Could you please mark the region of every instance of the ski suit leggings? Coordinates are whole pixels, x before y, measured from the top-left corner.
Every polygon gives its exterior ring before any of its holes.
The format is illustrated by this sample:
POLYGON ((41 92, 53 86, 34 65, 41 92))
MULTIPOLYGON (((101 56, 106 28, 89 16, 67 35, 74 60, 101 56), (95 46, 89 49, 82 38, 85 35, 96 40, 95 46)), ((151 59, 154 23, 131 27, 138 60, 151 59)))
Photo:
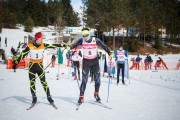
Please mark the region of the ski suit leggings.
POLYGON ((90 69, 93 71, 95 78, 95 91, 97 91, 98 93, 100 86, 100 76, 99 63, 98 58, 94 58, 96 59, 83 59, 83 63, 81 64, 83 64, 82 73, 82 82, 80 88, 80 96, 84 95, 85 89, 86 89, 86 85, 88 80, 88 77, 90 69))
POLYGON ((43 87, 47 95, 47 97, 50 96, 50 92, 47 82, 45 80, 45 74, 42 62, 38 63, 34 63, 30 62, 29 65, 29 72, 30 86, 30 90, 33 97, 36 97, 36 90, 35 86, 36 74, 37 73, 43 87))
POLYGON ((120 68, 123 70, 121 70, 122 72, 122 81, 124 84, 124 64, 117 64, 117 80, 119 83, 119 80, 120 68))
POLYGON ((78 75, 80 75, 79 65, 79 61, 73 61, 74 73, 76 76, 76 68, 78 72, 78 75))

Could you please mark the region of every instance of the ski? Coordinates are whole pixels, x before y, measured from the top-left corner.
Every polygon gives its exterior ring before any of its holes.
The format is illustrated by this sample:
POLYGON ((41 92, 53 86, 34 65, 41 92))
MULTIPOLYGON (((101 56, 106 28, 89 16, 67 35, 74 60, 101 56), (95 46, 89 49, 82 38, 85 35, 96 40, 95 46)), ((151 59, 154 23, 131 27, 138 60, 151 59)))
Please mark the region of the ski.
MULTIPOLYGON (((129 86, 126 84, 121 84, 124 86, 129 86)), ((119 84, 120 83, 116 83, 117 87, 119 84)))
POLYGON ((102 101, 94 101, 90 103, 95 104, 96 104, 104 108, 111 109, 113 108, 109 107, 101 102, 102 101))
POLYGON ((54 107, 55 109, 59 109, 58 108, 54 103, 50 103, 50 105, 54 107))
POLYGON ((123 84, 121 85, 128 86, 127 84, 123 84))
POLYGON ((41 102, 35 102, 37 103, 32 103, 30 107, 26 109, 29 110, 31 109, 39 103, 41 102))
POLYGON ((94 101, 101 104, 103 103, 100 101, 94 101))

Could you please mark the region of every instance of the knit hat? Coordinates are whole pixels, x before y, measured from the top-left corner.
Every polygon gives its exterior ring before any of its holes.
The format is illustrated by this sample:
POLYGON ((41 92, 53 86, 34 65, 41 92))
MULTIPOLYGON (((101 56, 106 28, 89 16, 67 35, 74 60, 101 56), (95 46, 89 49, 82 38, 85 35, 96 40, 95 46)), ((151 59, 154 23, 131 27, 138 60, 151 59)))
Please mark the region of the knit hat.
POLYGON ((123 47, 123 45, 119 45, 119 49, 121 47, 123 47))
POLYGON ((90 32, 88 28, 83 28, 82 31, 82 35, 88 35, 86 34, 90 35, 90 32))
POLYGON ((38 40, 39 38, 43 38, 43 36, 41 32, 39 32, 35 34, 35 40, 38 40))

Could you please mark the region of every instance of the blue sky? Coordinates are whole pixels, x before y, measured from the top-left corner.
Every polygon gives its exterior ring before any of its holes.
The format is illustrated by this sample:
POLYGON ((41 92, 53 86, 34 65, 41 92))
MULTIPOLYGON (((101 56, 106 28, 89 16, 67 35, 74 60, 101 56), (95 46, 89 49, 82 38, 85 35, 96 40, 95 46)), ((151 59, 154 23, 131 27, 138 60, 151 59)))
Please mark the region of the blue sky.
POLYGON ((72 3, 73 8, 76 12, 81 13, 82 11, 81 9, 80 11, 80 6, 82 6, 82 1, 80 0, 71 0, 71 5, 72 3))
MULTIPOLYGON (((72 3, 73 8, 76 12, 81 13, 82 11, 81 9, 80 11, 80 6, 82 6, 82 1, 80 0, 71 0, 71 5, 72 3)), ((49 0, 45 0, 47 1, 49 0)))

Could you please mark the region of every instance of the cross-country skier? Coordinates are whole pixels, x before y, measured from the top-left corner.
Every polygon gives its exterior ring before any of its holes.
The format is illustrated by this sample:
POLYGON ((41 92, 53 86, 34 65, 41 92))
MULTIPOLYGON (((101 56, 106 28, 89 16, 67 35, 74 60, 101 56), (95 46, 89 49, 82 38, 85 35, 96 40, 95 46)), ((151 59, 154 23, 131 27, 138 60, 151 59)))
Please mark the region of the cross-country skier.
POLYGON ((120 68, 122 72, 122 84, 124 85, 125 84, 124 80, 124 76, 125 62, 125 58, 128 57, 128 51, 126 51, 124 50, 122 45, 119 45, 119 49, 114 51, 115 61, 116 59, 117 65, 117 86, 119 84, 119 80, 120 68))
POLYGON ((71 49, 75 48, 77 46, 81 45, 82 47, 83 58, 82 63, 82 81, 80 87, 80 94, 78 102, 80 105, 84 100, 84 95, 86 87, 86 86, 88 79, 89 71, 91 68, 95 75, 95 87, 94 96, 97 102, 101 100, 99 96, 100 80, 100 75, 99 62, 97 53, 98 48, 97 47, 98 45, 102 47, 109 55, 110 53, 110 52, 108 48, 100 39, 93 37, 90 36, 90 32, 88 28, 83 28, 82 31, 83 38, 80 38, 80 39, 76 41, 77 42, 71 45, 71 49))
POLYGON ((52 66, 53 68, 55 65, 56 58, 54 52, 51 58, 52 66))
POLYGON ((74 52, 73 50, 72 57, 71 57, 73 64, 72 62, 74 69, 74 80, 76 80, 77 78, 76 73, 76 69, 78 71, 78 80, 80 80, 80 69, 79 71, 81 57, 79 54, 79 52, 80 51, 76 50, 74 52))
POLYGON ((49 88, 47 83, 45 79, 45 74, 43 66, 44 49, 49 48, 65 47, 65 45, 61 44, 48 44, 42 43, 43 41, 43 36, 41 32, 39 32, 35 34, 35 41, 34 39, 33 43, 29 43, 25 49, 26 50, 23 50, 20 56, 16 62, 16 66, 20 61, 20 60, 24 58, 29 52, 30 54, 29 71, 30 86, 30 90, 32 95, 32 103, 36 103, 37 101, 36 90, 35 86, 36 72, 38 75, 40 80, 43 87, 45 91, 47 96, 47 100, 52 104, 54 103, 54 101, 51 97, 49 88))

